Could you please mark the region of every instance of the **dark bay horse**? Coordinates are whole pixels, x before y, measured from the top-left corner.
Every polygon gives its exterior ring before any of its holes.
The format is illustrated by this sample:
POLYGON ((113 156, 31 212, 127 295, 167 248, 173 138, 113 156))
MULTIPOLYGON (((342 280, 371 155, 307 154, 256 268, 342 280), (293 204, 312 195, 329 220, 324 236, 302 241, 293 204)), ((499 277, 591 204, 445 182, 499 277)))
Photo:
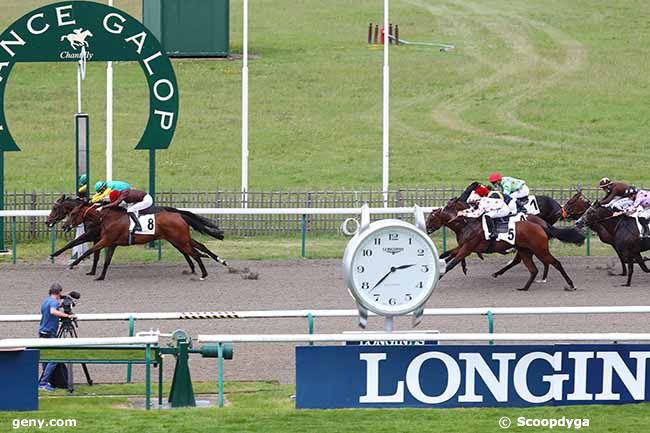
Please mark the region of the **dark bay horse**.
MULTIPOLYGON (((91 204, 84 200, 79 198, 68 198, 62 194, 54 203, 50 213, 47 219, 46 224, 50 227, 65 219, 75 207, 82 205, 91 206, 91 204)), ((50 257, 52 259, 59 256, 64 252, 76 246, 89 242, 96 243, 100 237, 100 227, 91 221, 84 221, 84 234, 67 243, 64 247, 54 252, 50 257)), ((95 275, 100 255, 100 251, 96 251, 93 255, 93 264, 91 270, 85 275, 95 275)), ((194 264, 189 256, 180 251, 188 264, 191 275, 196 273, 194 264)), ((210 257, 206 254, 201 255, 205 258, 210 257)), ((173 211, 177 209, 170 208, 164 208, 173 211)))
POLYGON ((613 211, 609 208, 600 205, 597 203, 587 209, 575 224, 579 226, 587 225, 593 228, 599 225, 612 236, 613 245, 622 263, 627 265, 627 282, 622 286, 626 287, 630 286, 635 262, 645 272, 650 272, 641 254, 644 251, 650 250, 650 238, 641 238, 638 229, 635 219, 623 216, 613 216, 613 211))
MULTIPOLYGON (((433 232, 446 225, 458 235, 459 245, 454 256, 448 256, 447 272, 452 269, 466 257, 474 252, 481 253, 495 253, 505 254, 514 247, 509 244, 500 240, 494 243, 491 250, 491 242, 485 239, 480 218, 470 218, 458 215, 457 207, 459 199, 452 199, 445 208, 433 212, 427 221, 427 230, 433 232)), ((518 256, 523 261, 530 273, 529 279, 521 290, 528 290, 535 278, 538 272, 532 258, 534 256, 547 265, 551 265, 557 269, 565 279, 568 285, 567 290, 575 290, 575 286, 558 260, 552 256, 548 248, 549 238, 546 231, 537 224, 526 221, 516 222, 516 236, 514 248, 517 250, 518 256)))
POLYGON ((100 227, 100 235, 95 245, 70 265, 71 269, 92 254, 106 247, 107 252, 102 272, 97 280, 104 280, 116 247, 138 244, 145 244, 158 239, 166 240, 182 253, 191 264, 189 257, 197 262, 202 273, 201 280, 207 278, 207 272, 201 258, 206 255, 225 266, 226 262, 208 249, 205 245, 191 238, 190 227, 202 233, 221 240, 224 238, 223 233, 218 227, 208 220, 192 213, 175 209, 160 208, 156 216, 156 227, 154 235, 134 235, 129 239, 129 227, 130 219, 124 209, 105 209, 100 212, 94 206, 84 203, 74 208, 67 217, 64 228, 68 229, 87 222, 100 227))

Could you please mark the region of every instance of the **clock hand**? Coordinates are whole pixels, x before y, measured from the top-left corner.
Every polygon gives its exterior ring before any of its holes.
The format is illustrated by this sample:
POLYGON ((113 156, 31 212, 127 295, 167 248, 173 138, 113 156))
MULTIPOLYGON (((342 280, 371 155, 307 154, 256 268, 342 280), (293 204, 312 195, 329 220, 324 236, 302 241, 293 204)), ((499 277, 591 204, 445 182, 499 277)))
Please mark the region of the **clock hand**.
POLYGON ((371 292, 380 284, 392 273, 397 269, 395 267, 391 267, 389 272, 385 275, 374 285, 370 291, 371 292))
POLYGON ((405 269, 416 265, 414 264, 411 264, 407 265, 403 265, 396 267, 391 267, 390 271, 379 280, 373 287, 370 291, 371 292, 386 279, 389 275, 397 270, 405 269))

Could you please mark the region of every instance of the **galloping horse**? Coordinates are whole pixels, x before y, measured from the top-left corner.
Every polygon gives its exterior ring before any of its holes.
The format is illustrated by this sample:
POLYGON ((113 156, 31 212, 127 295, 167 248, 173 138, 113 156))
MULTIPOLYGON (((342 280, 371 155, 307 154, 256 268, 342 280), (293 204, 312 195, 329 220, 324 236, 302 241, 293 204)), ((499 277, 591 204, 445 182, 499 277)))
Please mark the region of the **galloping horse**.
MULTIPOLYGON (((47 219, 46 224, 50 227, 65 219, 74 208, 81 205, 90 206, 89 203, 79 198, 68 198, 63 194, 54 202, 53 207, 47 219)), ((64 252, 78 245, 89 242, 96 243, 100 237, 100 227, 91 221, 86 221, 84 224, 84 234, 72 240, 63 247, 52 254, 50 257, 52 259, 59 256, 64 252)), ((91 270, 85 275, 95 275, 100 255, 100 251, 96 251, 93 255, 93 264, 91 270)), ((195 266, 190 257, 186 254, 179 250, 189 265, 191 274, 196 274, 195 266)), ((162 208, 168 211, 173 212, 178 210, 172 208, 162 208)), ((209 257, 207 254, 202 254, 203 259, 209 257)))
POLYGON ((650 238, 641 238, 638 229, 635 219, 622 216, 613 216, 613 211, 609 208, 602 206, 598 203, 596 203, 588 208, 576 223, 576 226, 582 226, 587 225, 595 230, 597 226, 601 226, 603 230, 611 234, 614 248, 619 256, 623 265, 627 264, 627 282, 623 286, 630 287, 635 262, 645 272, 650 272, 644 262, 644 258, 639 254, 643 251, 650 250, 650 238))
MULTIPOLYGON (((427 231, 432 232, 437 230, 443 226, 447 226, 456 233, 459 240, 459 244, 455 256, 448 262, 447 271, 451 270, 466 257, 473 252, 482 253, 491 253, 495 252, 505 254, 514 247, 502 241, 494 242, 491 250, 491 242, 485 239, 480 218, 470 218, 458 215, 459 199, 452 199, 445 208, 432 212, 427 221, 427 231)), ((518 255, 530 272, 529 279, 521 290, 528 290, 539 272, 532 259, 533 254, 546 265, 552 265, 562 274, 568 285, 567 290, 575 290, 575 286, 558 260, 552 256, 548 248, 549 237, 544 229, 537 224, 526 221, 516 222, 516 234, 515 245, 518 255)), ((573 235, 579 238, 580 233, 574 230, 573 235)))
POLYGON ((227 267, 225 261, 213 253, 203 244, 191 238, 190 231, 190 226, 201 233, 223 240, 223 233, 218 227, 208 220, 192 213, 170 208, 159 208, 156 214, 156 227, 154 235, 133 235, 129 240, 129 229, 130 219, 123 209, 106 209, 100 212, 93 206, 86 203, 82 203, 73 209, 68 215, 64 228, 68 230, 82 223, 88 223, 99 227, 99 238, 95 245, 70 265, 71 270, 83 260, 104 248, 108 248, 102 272, 97 280, 104 280, 116 247, 148 243, 154 240, 162 239, 168 241, 185 256, 192 268, 190 257, 197 262, 202 272, 201 281, 208 275, 201 258, 206 255, 227 267))

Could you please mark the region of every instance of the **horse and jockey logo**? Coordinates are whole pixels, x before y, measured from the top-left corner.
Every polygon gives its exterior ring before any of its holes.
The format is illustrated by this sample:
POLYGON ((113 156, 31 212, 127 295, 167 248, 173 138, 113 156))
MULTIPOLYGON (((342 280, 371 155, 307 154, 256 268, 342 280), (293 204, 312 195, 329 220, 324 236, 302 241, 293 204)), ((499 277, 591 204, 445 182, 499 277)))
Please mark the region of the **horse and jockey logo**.
POLYGON ((66 35, 61 37, 61 41, 67 40, 71 44, 72 49, 76 50, 83 47, 89 48, 89 43, 85 40, 89 37, 95 36, 88 30, 83 30, 83 28, 74 29, 73 33, 66 35))

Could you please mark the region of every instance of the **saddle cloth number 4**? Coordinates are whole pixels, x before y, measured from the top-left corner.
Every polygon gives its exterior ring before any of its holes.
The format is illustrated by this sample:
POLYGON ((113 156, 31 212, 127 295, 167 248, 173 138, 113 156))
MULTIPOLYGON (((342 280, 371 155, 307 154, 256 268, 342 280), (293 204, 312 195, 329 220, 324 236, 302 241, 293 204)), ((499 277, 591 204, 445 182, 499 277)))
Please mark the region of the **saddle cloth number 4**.
MULTIPOLYGON (((146 235, 154 235, 156 227, 155 215, 151 215, 147 215, 141 216, 140 215, 139 220, 142 230, 136 232, 136 233, 146 235)), ((134 221, 130 220, 129 230, 132 231, 134 226, 134 221)))

